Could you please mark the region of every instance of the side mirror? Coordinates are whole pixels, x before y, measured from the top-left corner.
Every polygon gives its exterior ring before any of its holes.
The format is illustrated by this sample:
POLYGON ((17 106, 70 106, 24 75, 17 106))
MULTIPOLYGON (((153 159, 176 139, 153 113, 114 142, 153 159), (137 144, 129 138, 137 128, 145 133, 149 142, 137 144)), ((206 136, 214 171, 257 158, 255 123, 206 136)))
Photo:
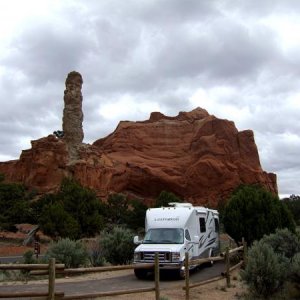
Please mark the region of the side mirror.
POLYGON ((135 242, 133 243, 137 245, 142 243, 142 240, 139 239, 139 236, 134 236, 133 242, 135 242))

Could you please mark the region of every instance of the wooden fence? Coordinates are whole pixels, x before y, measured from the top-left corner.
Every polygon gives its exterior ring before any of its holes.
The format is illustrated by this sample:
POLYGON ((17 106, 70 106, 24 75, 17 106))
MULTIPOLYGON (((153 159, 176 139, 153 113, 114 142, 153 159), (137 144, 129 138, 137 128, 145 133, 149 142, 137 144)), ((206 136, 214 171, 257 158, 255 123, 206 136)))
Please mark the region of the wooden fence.
POLYGON ((247 263, 247 243, 242 239, 242 245, 233 249, 227 247, 225 252, 221 253, 220 256, 205 258, 194 260, 189 260, 188 252, 186 253, 185 260, 185 270, 189 270, 189 266, 192 265, 210 262, 213 261, 218 261, 225 260, 225 270, 217 277, 208 280, 195 283, 191 285, 189 278, 189 271, 186 272, 185 281, 185 285, 182 290, 185 290, 185 300, 189 300, 189 293, 190 289, 216 281, 221 279, 226 278, 226 283, 227 287, 230 287, 230 272, 247 263), (243 251, 243 258, 240 262, 233 266, 230 265, 230 256, 239 251, 243 251))
MULTIPOLYGON (((159 300, 160 296, 159 261, 158 253, 155 253, 155 264, 144 264, 128 265, 104 267, 65 269, 65 264, 55 264, 55 258, 50 259, 49 264, 0 264, 0 270, 31 270, 30 275, 48 275, 48 291, 42 292, 28 292, 0 293, 0 298, 40 297, 39 299, 55 300, 56 299, 87 299, 127 294, 140 293, 154 291, 156 300, 159 300), (114 271, 130 269, 134 269, 135 268, 154 268, 154 287, 104 292, 73 295, 69 296, 64 294, 64 292, 55 292, 55 282, 56 274, 78 274, 95 272, 114 271)), ((242 265, 246 263, 247 250, 247 246, 243 239, 243 245, 233 249, 226 248, 226 251, 219 256, 194 260, 189 259, 188 253, 186 253, 185 262, 185 285, 183 288, 185 291, 185 299, 189 300, 189 295, 190 289, 221 279, 226 278, 227 287, 230 287, 230 272, 242 265), (220 276, 204 281, 198 283, 190 284, 189 275, 189 267, 192 265, 205 263, 213 261, 220 261, 225 259, 225 269, 220 276), (232 267, 230 267, 230 256, 238 251, 243 251, 243 259, 239 263, 232 267)))

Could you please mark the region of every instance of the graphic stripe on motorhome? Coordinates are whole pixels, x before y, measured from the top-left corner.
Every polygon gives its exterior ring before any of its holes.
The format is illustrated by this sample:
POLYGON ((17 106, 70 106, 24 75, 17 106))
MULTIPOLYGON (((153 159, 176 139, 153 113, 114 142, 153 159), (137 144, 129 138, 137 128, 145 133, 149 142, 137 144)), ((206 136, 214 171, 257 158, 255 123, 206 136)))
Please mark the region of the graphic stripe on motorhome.
POLYGON ((208 211, 206 217, 206 222, 204 223, 207 223, 210 212, 211 211, 208 211))
MULTIPOLYGON (((205 241, 206 241, 208 237, 207 237, 200 243, 198 248, 200 249, 205 243, 205 241)), ((204 236, 203 235, 203 237, 204 237, 204 236)))
POLYGON ((216 241, 216 238, 214 238, 210 240, 206 246, 210 246, 212 244, 216 241))
POLYGON ((199 242, 200 244, 202 240, 204 236, 204 235, 200 238, 199 242))

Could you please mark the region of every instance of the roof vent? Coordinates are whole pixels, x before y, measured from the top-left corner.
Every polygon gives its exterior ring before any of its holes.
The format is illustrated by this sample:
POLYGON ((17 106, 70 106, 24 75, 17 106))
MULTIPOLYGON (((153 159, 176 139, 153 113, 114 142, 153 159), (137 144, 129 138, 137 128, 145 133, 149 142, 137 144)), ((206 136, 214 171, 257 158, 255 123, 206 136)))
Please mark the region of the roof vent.
POLYGON ((194 206, 190 203, 183 203, 175 202, 171 202, 167 204, 169 204, 169 206, 178 207, 185 207, 189 208, 194 206))

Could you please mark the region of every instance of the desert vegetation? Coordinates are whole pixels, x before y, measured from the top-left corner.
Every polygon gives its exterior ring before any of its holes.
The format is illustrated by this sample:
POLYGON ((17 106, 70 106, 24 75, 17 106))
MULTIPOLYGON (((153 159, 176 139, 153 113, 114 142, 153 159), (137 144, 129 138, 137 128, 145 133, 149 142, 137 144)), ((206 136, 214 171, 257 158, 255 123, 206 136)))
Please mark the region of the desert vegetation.
POLYGON ((270 235, 264 235, 262 239, 254 242, 248 253, 248 261, 245 270, 241 270, 241 278, 246 282, 249 289, 249 295, 256 299, 262 298, 265 299, 299 299, 300 295, 300 237, 286 229, 281 229, 270 235))
POLYGON ((4 177, 2 174, 0 177, 0 205, 1 209, 0 216, 0 228, 3 230, 16 231, 15 223, 24 223, 28 222, 32 219, 32 215, 30 205, 30 200, 34 197, 34 192, 27 190, 22 184, 12 183, 4 183, 4 177))
POLYGON ((65 239, 62 239, 58 241, 51 244, 48 249, 45 256, 47 261, 50 258, 55 258, 57 262, 64 263, 67 268, 76 268, 82 266, 88 265, 88 253, 86 248, 82 242, 78 240, 78 241, 71 240, 68 238, 65 239))
MULTIPOLYGON (((46 194, 38 198, 35 192, 28 190, 23 184, 12 184, 4 182, 4 176, 0 176, 0 205, 3 208, 0 213, 0 229, 14 231, 16 223, 25 223, 38 224, 43 232, 54 239, 65 238, 69 238, 74 240, 86 237, 92 237, 107 229, 111 229, 115 226, 122 226, 135 231, 143 230, 144 224, 145 213, 148 207, 139 199, 129 199, 125 194, 111 194, 105 202, 99 199, 94 191, 88 188, 83 187, 76 181, 69 179, 64 179, 58 192, 46 194)), ((170 202, 183 202, 174 194, 166 191, 162 191, 153 204, 156 207, 166 205, 170 202)))
POLYGON ((262 188, 260 186, 242 185, 235 190, 227 202, 223 211, 222 221, 223 221, 225 230, 235 241, 239 242, 244 237, 250 246, 255 240, 261 239, 266 234, 274 233, 277 228, 287 228, 294 233, 296 228, 293 216, 287 205, 276 196, 262 188))
MULTIPOLYGON (((43 232, 51 236, 54 240, 49 246, 45 256, 44 261, 51 257, 64 264, 68 267, 90 266, 101 266, 105 264, 128 264, 132 259, 134 246, 133 241, 133 236, 144 229, 144 223, 145 213, 148 207, 139 199, 129 199, 125 194, 111 194, 106 201, 101 201, 93 190, 83 187, 74 180, 64 179, 58 192, 44 195, 37 200, 37 194, 20 184, 5 183, 4 177, 0 175, 0 204, 2 209, 0 213, 0 226, 2 230, 14 230, 17 222, 26 222, 39 225, 43 232), (84 239, 92 237, 93 243, 86 243, 84 239)), ((247 185, 238 187, 232 194, 220 211, 223 226, 225 231, 238 242, 244 237, 250 246, 247 265, 241 273, 241 277, 249 289, 249 294, 243 295, 248 299, 270 298, 287 299, 291 297, 299 297, 300 289, 300 239, 296 229, 300 219, 300 197, 293 195, 282 200, 260 187, 247 185)), ((174 194, 163 190, 153 203, 154 207, 165 206, 170 202, 183 202, 174 194)), ((32 251, 24 254, 25 263, 37 262, 32 251)))
MULTIPOLYGON (((98 266, 106 263, 117 264, 123 264, 128 262, 132 259, 134 246, 133 237, 136 233, 140 233, 144 230, 145 214, 148 207, 139 199, 129 199, 125 194, 111 194, 105 202, 100 200, 94 191, 83 187, 74 180, 64 179, 58 192, 44 195, 37 200, 36 193, 29 191, 24 185, 4 183, 4 176, 0 176, 0 205, 5 208, 0 213, 0 230, 16 230, 15 224, 19 222, 38 224, 41 230, 52 238, 53 242, 49 247, 46 257, 51 256, 71 267, 88 264, 98 266), (90 245, 82 244, 79 239, 96 237, 94 242, 90 245), (75 256, 80 252, 82 260, 75 256), (81 245, 86 251, 81 250, 81 245)), ((166 205, 170 202, 182 201, 172 193, 162 191, 153 205, 157 206, 166 205)), ((29 252, 24 256, 25 261, 34 261, 34 254, 29 252)))
POLYGON ((300 226, 300 196, 294 195, 292 195, 288 198, 284 198, 283 201, 285 204, 290 210, 292 214, 297 225, 300 226))

